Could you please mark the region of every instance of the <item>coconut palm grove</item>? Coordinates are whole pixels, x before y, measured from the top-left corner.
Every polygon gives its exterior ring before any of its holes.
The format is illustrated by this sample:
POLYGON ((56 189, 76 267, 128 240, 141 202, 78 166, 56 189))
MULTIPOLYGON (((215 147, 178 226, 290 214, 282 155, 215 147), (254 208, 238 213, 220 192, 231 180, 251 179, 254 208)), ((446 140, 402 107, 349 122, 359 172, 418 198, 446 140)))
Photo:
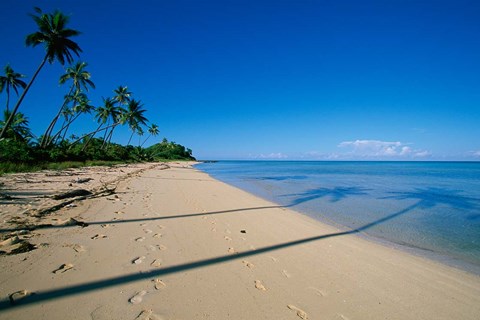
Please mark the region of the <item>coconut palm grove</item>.
POLYGON ((51 13, 45 13, 38 7, 31 16, 38 28, 35 32, 27 35, 25 41, 26 47, 44 46, 45 54, 40 60, 39 66, 30 78, 14 69, 12 65, 6 64, 0 77, 0 92, 5 98, 3 117, 0 121, 0 172, 31 170, 48 167, 52 163, 64 163, 68 166, 78 163, 92 164, 109 162, 175 160, 194 160, 191 150, 165 139, 145 149, 144 144, 159 135, 159 126, 150 122, 146 116, 147 110, 142 102, 124 85, 119 85, 98 102, 89 101, 88 94, 90 90, 95 90, 95 84, 88 69, 88 63, 79 59, 83 49, 73 40, 80 32, 69 27, 69 17, 57 10, 51 13), (67 88, 63 102, 52 116, 52 120, 41 135, 35 136, 29 128, 29 117, 22 112, 22 102, 42 69, 52 63, 58 63, 64 66, 65 73, 59 76, 59 84, 67 88), (91 132, 73 132, 71 129, 74 122, 82 120, 93 117, 98 124, 97 128, 91 132), (126 146, 111 142, 116 130, 120 126, 126 126, 131 131, 130 138, 126 146), (131 144, 132 139, 137 142, 135 146, 131 144))

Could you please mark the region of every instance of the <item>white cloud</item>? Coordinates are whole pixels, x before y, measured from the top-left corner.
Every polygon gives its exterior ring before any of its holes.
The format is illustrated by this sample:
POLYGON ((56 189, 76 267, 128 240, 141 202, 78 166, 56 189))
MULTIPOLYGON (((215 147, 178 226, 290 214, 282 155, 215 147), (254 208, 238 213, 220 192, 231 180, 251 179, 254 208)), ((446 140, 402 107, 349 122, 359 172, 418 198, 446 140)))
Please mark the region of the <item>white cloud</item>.
POLYGON ((430 152, 426 151, 419 151, 415 153, 414 152, 414 156, 418 158, 423 158, 430 157, 432 154, 430 152))
POLYGON ((388 159, 396 158, 400 159, 411 158, 424 158, 430 156, 430 152, 423 150, 416 150, 404 143, 396 141, 364 140, 357 140, 353 141, 344 141, 337 146, 349 150, 342 155, 354 158, 366 158, 379 159, 383 158, 388 159))
POLYGON ((480 150, 476 151, 473 151, 472 154, 474 157, 480 157, 480 150))
POLYGON ((250 155, 251 158, 256 159, 270 159, 274 160, 287 159, 288 157, 288 156, 284 154, 279 152, 279 153, 262 154, 256 155, 250 155))

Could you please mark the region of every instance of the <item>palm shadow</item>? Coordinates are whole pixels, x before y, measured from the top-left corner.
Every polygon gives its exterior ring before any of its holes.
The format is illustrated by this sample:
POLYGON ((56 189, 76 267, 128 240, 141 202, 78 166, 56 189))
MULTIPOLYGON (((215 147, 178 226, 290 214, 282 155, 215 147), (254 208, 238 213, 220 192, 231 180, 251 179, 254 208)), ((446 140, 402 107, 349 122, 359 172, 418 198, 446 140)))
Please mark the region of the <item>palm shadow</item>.
MULTIPOLYGON (((6 300, 0 301, 0 309, 12 308, 40 303, 50 300, 68 296, 72 296, 96 290, 100 290, 109 287, 116 286, 136 281, 148 279, 205 267, 216 264, 225 263, 232 261, 262 254, 269 252, 288 248, 331 238, 355 234, 373 227, 379 224, 395 218, 412 210, 416 206, 412 206, 405 209, 355 229, 327 234, 286 242, 261 248, 244 252, 239 252, 232 255, 226 255, 192 262, 183 264, 145 272, 126 275, 60 288, 37 293, 29 296, 16 303, 6 300)), ((249 208, 199 214, 194 215, 216 214, 229 212, 264 209, 271 208, 284 208, 281 206, 272 206, 268 207, 249 208)))
POLYGON ((275 176, 259 177, 254 179, 257 180, 263 180, 278 181, 297 180, 303 180, 308 178, 307 176, 303 175, 292 175, 288 176, 275 176))
POLYGON ((442 188, 433 187, 429 188, 416 188, 412 191, 396 192, 390 192, 390 195, 379 199, 409 200, 417 200, 418 207, 423 208, 431 208, 437 205, 447 205, 453 208, 467 210, 480 210, 480 199, 462 195, 460 190, 444 189, 442 188))
POLYGON ((351 196, 356 196, 367 195, 370 189, 359 187, 336 187, 332 188, 319 188, 311 189, 301 193, 294 194, 282 195, 282 197, 297 197, 291 201, 288 207, 292 207, 306 202, 321 198, 328 197, 330 198, 329 202, 337 202, 351 196))
MULTIPOLYGON (((415 203, 401 210, 354 229, 315 236, 277 244, 253 250, 242 252, 232 255, 226 255, 158 269, 146 272, 131 274, 75 285, 40 292, 27 297, 14 304, 6 299, 0 301, 0 309, 17 307, 35 304, 63 297, 76 295, 92 291, 133 282, 206 267, 217 264, 224 263, 287 248, 336 237, 350 235, 365 231, 375 226, 396 218, 418 208, 431 208, 437 205, 442 204, 469 210, 479 208, 479 199, 461 196, 460 191, 436 188, 418 189, 413 191, 403 192, 392 192, 389 196, 379 199, 387 199, 402 200, 415 199, 415 203)), ((337 202, 351 195, 362 195, 366 194, 367 189, 361 188, 338 188, 329 189, 323 188, 311 190, 301 194, 296 194, 300 197, 293 201, 288 207, 319 198, 329 196, 332 202, 337 202)), ((204 213, 197 213, 179 216, 170 216, 122 221, 113 221, 117 223, 150 220, 181 218, 255 210, 274 208, 285 208, 285 206, 267 206, 228 210, 204 213)))

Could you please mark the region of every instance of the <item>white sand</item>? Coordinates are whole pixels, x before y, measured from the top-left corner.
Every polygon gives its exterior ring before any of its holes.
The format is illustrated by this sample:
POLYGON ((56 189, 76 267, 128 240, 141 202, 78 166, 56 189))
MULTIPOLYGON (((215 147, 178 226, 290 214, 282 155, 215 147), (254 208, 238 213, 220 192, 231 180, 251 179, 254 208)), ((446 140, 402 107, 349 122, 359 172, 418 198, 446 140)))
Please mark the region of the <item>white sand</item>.
POLYGON ((285 209, 218 181, 183 164, 172 164, 168 170, 150 169, 121 181, 114 196, 85 200, 76 207, 61 209, 45 219, 57 218, 62 222, 71 217, 90 224, 86 227, 70 225, 34 230, 29 241, 39 248, 30 252, 0 257, 0 293, 2 300, 0 307, 0 319, 353 319, 480 319, 480 277, 350 235, 336 235, 339 231, 293 211, 285 209), (18 305, 11 306, 8 296, 15 292, 18 305))

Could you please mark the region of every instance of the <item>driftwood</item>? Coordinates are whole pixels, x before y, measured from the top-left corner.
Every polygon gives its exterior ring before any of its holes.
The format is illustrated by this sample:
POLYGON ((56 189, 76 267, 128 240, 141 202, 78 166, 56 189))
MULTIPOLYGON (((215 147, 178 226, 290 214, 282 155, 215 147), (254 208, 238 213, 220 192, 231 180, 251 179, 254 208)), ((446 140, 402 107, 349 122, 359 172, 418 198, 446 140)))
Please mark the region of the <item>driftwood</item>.
MULTIPOLYGON (((41 209, 37 209, 29 210, 25 213, 35 217, 40 217, 42 216, 58 210, 76 201, 84 200, 89 198, 93 198, 107 196, 115 193, 116 186, 113 188, 104 188, 98 191, 92 193, 92 192, 82 189, 78 189, 83 191, 83 195, 74 196, 74 197, 70 199, 53 206, 47 208, 41 209)), ((63 198, 55 198, 58 199, 65 199, 63 198)))
POLYGON ((77 189, 73 190, 65 192, 58 194, 52 196, 52 198, 56 200, 60 200, 70 198, 82 196, 88 196, 92 194, 90 191, 83 189, 77 189))
POLYGON ((85 183, 90 181, 94 179, 92 178, 78 178, 78 179, 73 181, 73 182, 78 183, 85 183))
POLYGON ((29 209, 23 213, 35 217, 41 217, 45 215, 56 211, 76 201, 86 200, 87 199, 101 197, 110 195, 115 193, 115 191, 119 183, 148 169, 151 169, 156 167, 162 170, 170 168, 167 164, 155 164, 155 165, 145 168, 140 169, 129 173, 118 178, 113 181, 103 182, 103 186, 97 189, 90 191, 83 189, 78 189, 61 193, 51 197, 55 200, 61 200, 68 199, 60 203, 46 208, 40 209, 29 209))

